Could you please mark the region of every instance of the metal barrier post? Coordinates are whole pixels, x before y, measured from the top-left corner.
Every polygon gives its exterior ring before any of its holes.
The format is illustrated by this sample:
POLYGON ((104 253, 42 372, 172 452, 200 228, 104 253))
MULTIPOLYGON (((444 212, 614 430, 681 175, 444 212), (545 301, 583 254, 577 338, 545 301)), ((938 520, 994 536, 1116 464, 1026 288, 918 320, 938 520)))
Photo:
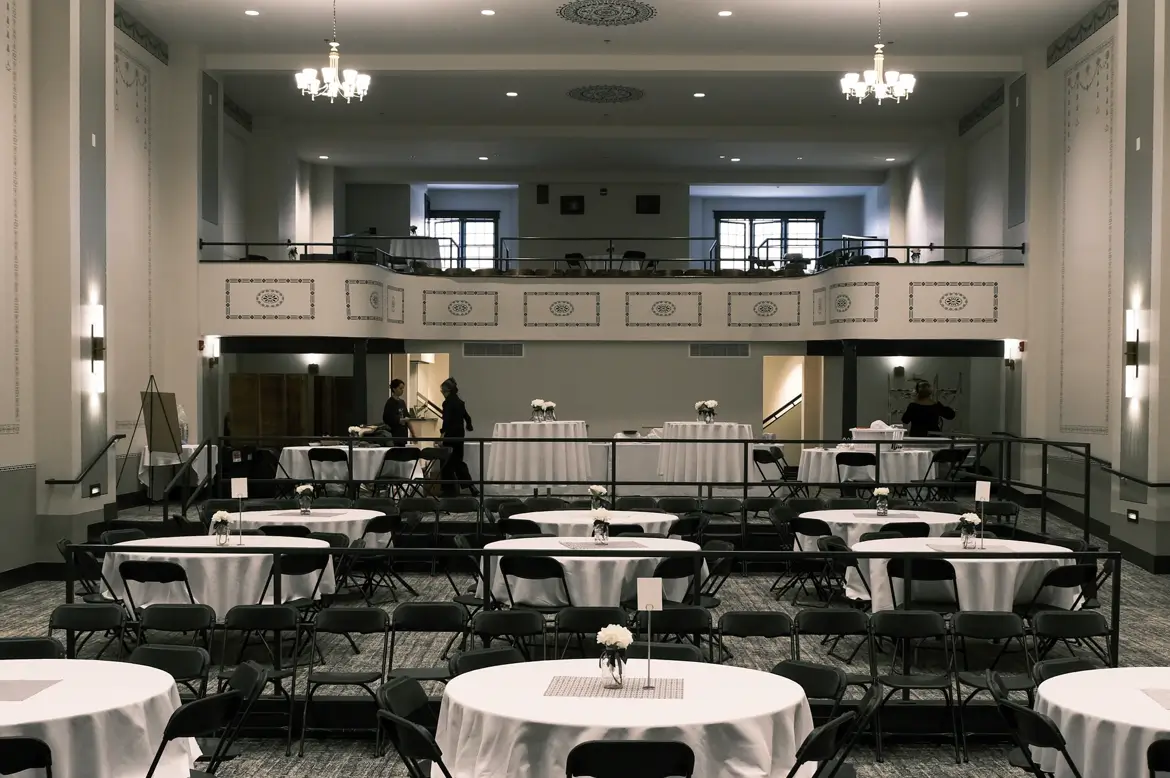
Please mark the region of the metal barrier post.
POLYGON ((1087 545, 1090 539, 1091 503, 1091 444, 1086 442, 1084 456, 1084 500, 1083 513, 1084 517, 1083 538, 1087 545))
MULTIPOLYGON (((742 480, 743 478, 742 498, 740 514, 741 536, 741 548, 747 549, 748 535, 746 503, 749 497, 749 469, 755 444, 749 441, 744 441, 743 467, 742 480)), ((746 572, 746 562, 741 567, 741 571, 746 572)))
POLYGON ((484 482, 485 463, 484 448, 485 443, 481 440, 477 440, 478 456, 479 462, 478 479, 479 483, 478 487, 479 497, 479 518, 477 524, 476 537, 477 543, 482 544, 483 536, 483 526, 486 510, 485 499, 486 501, 486 494, 484 482))
POLYGON ((1048 447, 1047 442, 1041 442, 1042 463, 1041 486, 1040 528, 1041 534, 1046 532, 1048 489, 1048 447))
POLYGON ((617 444, 616 439, 611 439, 610 444, 609 471, 607 479, 611 506, 616 503, 617 493, 617 444))
POLYGON ((1114 559, 1111 583, 1111 604, 1110 647, 1109 654, 1111 667, 1117 667, 1119 663, 1120 613, 1121 603, 1121 559, 1114 559))

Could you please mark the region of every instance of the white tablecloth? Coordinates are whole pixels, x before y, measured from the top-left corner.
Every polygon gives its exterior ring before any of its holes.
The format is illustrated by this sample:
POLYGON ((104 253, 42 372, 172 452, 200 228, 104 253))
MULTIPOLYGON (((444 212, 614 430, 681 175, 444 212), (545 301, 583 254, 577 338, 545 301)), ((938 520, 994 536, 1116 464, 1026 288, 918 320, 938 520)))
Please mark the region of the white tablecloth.
MULTIPOLYGON (((900 449, 896 450, 883 450, 881 454, 881 482, 886 483, 903 483, 923 479, 934 451, 921 449, 900 449)), ((863 452, 867 449, 806 449, 801 452, 798 474, 799 481, 815 483, 839 482, 836 454, 852 451, 863 452)), ((875 479, 875 467, 842 467, 845 478, 852 480, 875 479)))
MULTIPOLYGON (((800 516, 825 521, 833 535, 843 540, 850 547, 859 542, 863 534, 878 531, 887 524, 895 524, 899 522, 923 522, 930 526, 930 535, 936 537, 957 526, 959 517, 957 515, 916 510, 912 509, 890 510, 887 517, 878 517, 874 509, 854 510, 845 509, 804 512, 800 516)), ((817 544, 815 539, 800 535, 801 549, 805 551, 817 551, 817 544)))
MULTIPOLYGON (((1170 712, 1144 692, 1151 689, 1162 695, 1170 695, 1170 668, 1157 667, 1103 669, 1065 674, 1043 682, 1037 690, 1035 709, 1052 718, 1065 738, 1069 752, 1084 778, 1137 778, 1146 776, 1146 751, 1152 741, 1170 736, 1170 712)), ((1050 749, 1036 749, 1033 756, 1046 772, 1055 772, 1056 778, 1071 778, 1072 774, 1060 753, 1050 749)))
POLYGON ((570 481, 588 481, 590 477, 587 437, 587 429, 585 421, 557 421, 544 423, 526 422, 496 423, 492 434, 497 440, 488 451, 486 479, 490 481, 539 481, 550 485, 570 481), (541 442, 503 442, 499 439, 522 441, 537 439, 557 439, 541 442))
MULTIPOLYGON (((278 468, 277 476, 311 481, 314 477, 309 458, 309 452, 317 448, 329 448, 348 451, 346 446, 289 446, 282 450, 279 459, 279 465, 284 470, 283 474, 278 468)), ((388 446, 376 446, 374 447, 354 447, 352 455, 352 477, 356 480, 370 481, 378 477, 388 446)), ((315 467, 319 477, 328 480, 339 480, 347 478, 345 464, 339 462, 318 462, 315 467)), ((412 462, 386 462, 386 474, 392 473, 401 478, 421 476, 421 466, 415 467, 412 475, 412 462)))
MULTIPOLYGON (((541 531, 564 537, 591 537, 593 520, 590 510, 563 510, 515 514, 513 518, 527 519, 535 522, 541 527, 541 531)), ((608 522, 614 525, 640 525, 645 532, 667 534, 671 525, 676 521, 677 517, 673 514, 649 512, 609 510, 608 522)))
POLYGON ((414 260, 428 260, 425 264, 435 267, 439 267, 439 260, 441 255, 439 239, 429 237, 414 237, 412 238, 394 238, 389 240, 388 252, 391 256, 407 258, 414 260))
MULTIPOLYGON (((231 513, 231 528, 233 532, 240 527, 244 529, 256 529, 268 525, 300 525, 308 527, 312 532, 339 533, 348 536, 351 541, 364 537, 364 527, 369 520, 383 514, 379 511, 335 508, 312 509, 310 516, 301 516, 298 509, 255 511, 247 511, 242 514, 231 513)), ((388 538, 388 534, 371 536, 371 540, 380 540, 383 544, 388 538)))
MULTIPOLYGON (((140 456, 138 474, 139 480, 143 485, 150 486, 150 473, 147 467, 175 466, 187 461, 198 447, 198 444, 183 444, 181 455, 170 452, 152 452, 144 446, 140 456)), ((201 452, 192 466, 195 476, 195 482, 200 482, 208 475, 207 462, 207 449, 201 452)), ((211 472, 215 471, 218 461, 218 445, 208 445, 211 452, 211 472)))
MULTIPOLYGON (((626 557, 566 556, 554 558, 563 565, 570 598, 573 606, 618 606, 622 601, 636 598, 636 578, 651 577, 661 557, 626 557)), ((510 583, 515 602, 539 605, 567 605, 559 580, 540 581, 512 579, 510 583)), ((561 550, 572 553, 560 543, 573 540, 568 538, 541 537, 512 539, 486 544, 485 550, 506 549, 561 550)), ((628 540, 643 546, 637 550, 694 551, 700 549, 696 543, 674 539, 637 538, 628 540)), ((500 602, 509 603, 507 587, 499 570, 499 557, 493 557, 491 572, 492 593, 500 602)), ((676 601, 683 599, 689 590, 689 579, 664 582, 664 597, 676 601)), ((611 544, 623 540, 613 537, 611 544)), ((703 574, 708 574, 705 564, 703 574)))
MULTIPOLYGON (((794 763, 796 751, 814 724, 804 691, 792 681, 769 673, 726 665, 652 660, 653 677, 683 679, 683 699, 622 699, 543 696, 554 676, 599 677, 596 659, 572 659, 497 666, 456 677, 445 686, 436 738, 453 778, 564 778, 566 756, 577 743, 593 740, 656 740, 685 742, 696 754, 695 775, 701 778, 755 778, 786 775, 794 763)), ((644 660, 631 660, 625 669, 627 683, 644 684, 647 668, 644 660)), ((813 775, 811 764, 797 774, 803 778, 813 775)))
MULTIPOLYGON (((960 538, 904 538, 866 541, 852 545, 852 549, 859 552, 914 552, 937 553, 931 546, 954 547, 956 555, 947 559, 954 565, 960 609, 968 611, 1011 611, 1015 603, 1029 603, 1035 595, 1045 574, 1071 559, 965 559, 960 538)), ((872 595, 872 612, 894 608, 886 569, 888 559, 859 559, 872 595)), ((1015 540, 986 539, 983 551, 1068 554, 1068 549, 1054 545, 1015 540)), ((920 583, 915 585, 915 595, 917 599, 946 601, 951 598, 949 584, 920 583)), ((1048 589, 1039 601, 1065 608, 1072 607, 1077 592, 1048 589)), ((856 577, 856 570, 850 568, 847 578, 850 597, 866 598, 865 590, 856 577)), ((898 602, 905 602, 905 586, 901 585, 898 602)))
MULTIPOLYGON (((5 660, 0 665, 0 737, 31 736, 45 741, 52 750, 54 775, 64 778, 140 778, 147 773, 169 718, 181 703, 173 677, 158 669, 126 663, 76 660, 5 660), (36 692, 36 680, 53 684, 36 692)), ((193 740, 179 739, 169 745, 155 774, 160 778, 187 778, 192 763, 201 753, 193 740)))
MULTIPOLYGON (((200 553, 199 549, 216 548, 216 538, 211 535, 143 539, 117 544, 128 549, 106 553, 103 564, 103 572, 117 598, 126 595, 117 566, 126 559, 146 559, 177 562, 185 568, 195 602, 210 605, 221 620, 234 605, 257 604, 271 569, 273 549, 293 547, 317 547, 328 550, 328 544, 317 539, 255 536, 231 537, 229 548, 239 548, 240 544, 257 553, 200 553), (135 553, 130 549, 134 546, 174 547, 175 551, 166 553, 143 552, 135 553)), ((189 601, 182 583, 169 585, 133 584, 131 591, 136 606, 141 607, 157 603, 185 603, 189 601)), ((294 577, 282 576, 282 600, 308 597, 312 594, 316 574, 294 577)), ((332 594, 335 590, 332 561, 328 561, 318 594, 332 594)), ((272 604, 273 587, 269 587, 265 603, 272 604)))
MULTIPOLYGON (((744 446, 741 442, 722 445, 709 443, 695 444, 662 442, 658 470, 660 475, 669 482, 700 482, 705 483, 742 482, 744 478, 744 446)), ((663 429, 663 440, 695 440, 699 441, 722 440, 750 440, 754 438, 751 425, 738 423, 718 422, 710 424, 702 422, 666 422, 663 429)))

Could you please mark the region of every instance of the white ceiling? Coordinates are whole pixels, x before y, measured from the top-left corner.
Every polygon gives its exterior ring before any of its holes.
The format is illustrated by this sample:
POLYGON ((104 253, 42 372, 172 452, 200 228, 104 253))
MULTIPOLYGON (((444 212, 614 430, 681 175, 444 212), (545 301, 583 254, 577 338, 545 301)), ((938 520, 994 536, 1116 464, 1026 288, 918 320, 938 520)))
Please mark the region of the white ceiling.
MULTIPOLYGON (((560 0, 338 0, 339 34, 343 56, 388 53, 539 53, 826 54, 856 54, 864 58, 876 36, 876 0, 647 0, 658 11, 654 18, 639 24, 617 27, 598 27, 566 22, 556 15, 560 0), (719 19, 717 10, 732 9, 734 16, 719 19), (483 8, 495 9, 495 16, 480 15, 483 8)), ((1015 54, 1046 44, 1098 4, 1099 0, 884 0, 882 37, 891 42, 890 57, 913 55, 1015 54), (955 19, 953 13, 962 10, 971 12, 966 19, 955 19)), ((332 34, 330 0, 119 0, 125 8, 170 42, 195 41, 211 52, 300 53, 324 50, 322 40, 332 34), (245 8, 262 12, 256 18, 243 15, 245 8)))
POLYGON ((866 186, 802 185, 702 185, 690 187, 691 197, 714 198, 831 198, 860 197, 866 195, 874 187, 866 186))

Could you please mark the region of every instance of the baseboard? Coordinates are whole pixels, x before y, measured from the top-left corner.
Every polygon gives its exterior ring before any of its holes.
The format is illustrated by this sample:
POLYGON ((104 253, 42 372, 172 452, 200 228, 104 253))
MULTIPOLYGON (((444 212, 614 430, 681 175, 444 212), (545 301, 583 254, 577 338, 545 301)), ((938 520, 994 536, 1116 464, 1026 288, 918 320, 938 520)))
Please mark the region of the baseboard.
POLYGON ((65 562, 36 562, 6 571, 0 573, 0 592, 33 583, 44 581, 65 581, 65 562))

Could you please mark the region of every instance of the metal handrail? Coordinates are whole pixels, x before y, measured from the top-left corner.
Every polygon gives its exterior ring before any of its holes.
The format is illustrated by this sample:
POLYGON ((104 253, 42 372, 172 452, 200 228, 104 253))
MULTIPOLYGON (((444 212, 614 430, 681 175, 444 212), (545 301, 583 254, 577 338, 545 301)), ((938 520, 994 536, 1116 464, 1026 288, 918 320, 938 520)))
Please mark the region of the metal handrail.
POLYGON ((209 437, 203 440, 190 456, 183 462, 176 473, 164 488, 164 495, 163 518, 164 524, 169 518, 169 500, 164 499, 175 486, 181 483, 186 483, 185 477, 191 473, 198 456, 206 449, 208 450, 208 464, 207 473, 195 488, 185 495, 181 502, 179 515, 185 517, 192 498, 201 491, 214 475, 214 470, 211 466, 211 447, 214 439, 209 437))
POLYGON ((767 427, 783 416, 789 411, 794 408, 802 402, 803 393, 797 395, 764 419, 762 425, 762 429, 767 427))
POLYGON ((606 251, 612 261, 615 252, 614 241, 639 241, 643 242, 658 241, 711 241, 708 251, 708 259, 714 260, 716 250, 718 243, 718 237, 702 236, 635 236, 631 237, 615 236, 560 237, 550 236, 508 236, 499 238, 499 247, 498 256, 505 260, 511 258, 511 253, 507 245, 507 241, 540 241, 553 242, 596 241, 606 241, 608 245, 606 251))
POLYGON ((80 484, 85 477, 97 464, 105 454, 117 441, 125 438, 126 434, 116 434, 111 436, 97 453, 91 458, 78 476, 73 479, 46 479, 44 483, 47 485, 75 485, 80 484))

